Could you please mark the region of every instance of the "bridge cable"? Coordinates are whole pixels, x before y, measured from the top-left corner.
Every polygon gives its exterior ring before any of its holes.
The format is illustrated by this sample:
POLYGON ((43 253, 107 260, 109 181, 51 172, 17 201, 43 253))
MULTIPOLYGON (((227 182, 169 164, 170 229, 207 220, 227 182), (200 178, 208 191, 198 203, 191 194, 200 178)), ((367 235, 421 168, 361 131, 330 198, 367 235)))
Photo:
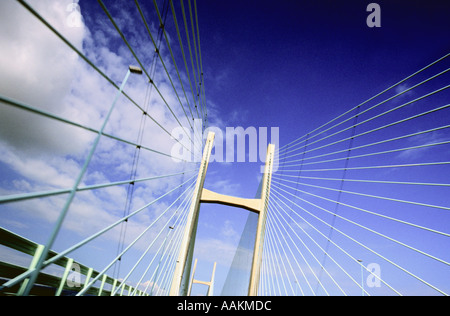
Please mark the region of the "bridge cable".
MULTIPOLYGON (((446 261, 426 253, 406 244, 399 241, 395 239, 378 232, 363 225, 357 223, 347 218, 337 214, 336 216, 343 220, 380 236, 419 253, 442 263, 449 265, 450 263, 446 262, 446 261)), ((447 295, 445 292, 432 285, 408 270, 404 268, 383 256, 377 252, 351 237, 334 227, 334 230, 342 234, 348 238, 354 241, 358 244, 390 263, 404 272, 439 292, 442 294, 447 295)), ((299 197, 296 198, 307 203, 319 209, 331 214, 331 212, 326 209, 315 204, 309 201, 299 197)), ((291 195, 293 195, 277 185, 280 185, 286 186, 274 180, 274 187, 291 195)), ((302 191, 304 193, 318 197, 317 195, 302 191)), ((327 223, 328 226, 332 226, 331 225, 327 223)))
MULTIPOLYGON (((331 120, 315 129, 309 132, 309 134, 319 130, 323 127, 328 125, 344 116, 345 115, 355 110, 359 107, 369 102, 379 96, 398 86, 404 82, 429 68, 443 60, 449 56, 450 56, 450 53, 449 53, 437 59, 431 63, 410 75, 406 77, 382 91, 378 93, 370 98, 338 116, 337 116, 331 120)), ((307 135, 303 135, 305 136, 300 137, 293 141, 281 147, 280 148, 280 152, 289 144, 293 144, 304 138, 307 135)))

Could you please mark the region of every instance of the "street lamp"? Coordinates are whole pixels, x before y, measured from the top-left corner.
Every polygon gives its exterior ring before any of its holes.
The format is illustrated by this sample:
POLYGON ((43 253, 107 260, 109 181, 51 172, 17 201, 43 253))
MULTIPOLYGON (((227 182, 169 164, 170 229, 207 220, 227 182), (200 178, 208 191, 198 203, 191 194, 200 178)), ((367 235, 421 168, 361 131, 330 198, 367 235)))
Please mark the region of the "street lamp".
MULTIPOLYGON (((36 280, 40 272, 44 266, 44 262, 48 255, 51 247, 52 247, 59 232, 72 202, 78 189, 78 187, 86 171, 94 153, 105 128, 117 101, 129 77, 130 73, 142 74, 142 70, 140 68, 133 66, 129 66, 127 73, 106 116, 85 160, 83 166, 80 171, 65 203, 53 227, 53 229, 48 240, 36 260, 34 270, 30 275, 25 287, 19 291, 19 295, 28 295, 36 280)), ((83 292, 82 290, 79 294, 83 292)))
POLYGON ((132 66, 130 64, 129 69, 131 73, 133 73, 141 75, 143 73, 142 69, 138 68, 140 67, 132 66))

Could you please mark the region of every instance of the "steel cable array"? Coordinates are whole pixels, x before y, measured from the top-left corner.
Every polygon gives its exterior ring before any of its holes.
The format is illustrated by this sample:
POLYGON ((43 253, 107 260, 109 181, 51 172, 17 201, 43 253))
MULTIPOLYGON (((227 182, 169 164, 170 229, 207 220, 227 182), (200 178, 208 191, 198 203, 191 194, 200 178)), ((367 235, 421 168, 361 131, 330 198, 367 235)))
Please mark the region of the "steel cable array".
POLYGON ((272 178, 267 237, 271 245, 265 251, 263 279, 260 289, 261 293, 269 295, 388 295, 412 295, 422 293, 449 295, 449 288, 443 279, 448 279, 450 262, 448 251, 450 234, 448 228, 450 204, 448 174, 450 134, 449 129, 448 58, 447 54, 310 132, 281 147, 278 152, 278 170, 272 178))

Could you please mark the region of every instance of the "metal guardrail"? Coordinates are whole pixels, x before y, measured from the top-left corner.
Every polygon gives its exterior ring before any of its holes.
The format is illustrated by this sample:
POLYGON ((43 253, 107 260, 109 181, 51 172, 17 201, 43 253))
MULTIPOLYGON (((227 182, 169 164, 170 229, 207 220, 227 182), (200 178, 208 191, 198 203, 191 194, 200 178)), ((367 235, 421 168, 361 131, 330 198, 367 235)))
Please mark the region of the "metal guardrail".
MULTIPOLYGON (((64 269, 62 275, 56 275, 45 273, 41 271, 29 295, 64 296, 74 296, 86 286, 92 278, 98 276, 99 272, 67 257, 63 257, 54 262, 54 264, 64 269), (75 273, 78 280, 84 279, 84 283, 71 281, 75 273)), ((0 244, 8 248, 16 250, 33 258, 29 267, 25 267, 5 262, 0 262, 0 295, 6 296, 21 295, 26 286, 28 279, 23 280, 21 283, 7 288, 1 288, 7 281, 25 272, 30 269, 34 269, 36 263, 36 259, 40 254, 44 246, 31 241, 5 229, 0 227, 0 244)), ((123 285, 121 281, 104 274, 101 279, 99 286, 92 286, 86 291, 85 295, 90 296, 109 296, 113 294, 118 287, 122 286, 121 290, 116 293, 116 295, 129 295, 134 292, 135 288, 129 285, 123 285)), ((57 255, 55 251, 50 251, 47 260, 57 255)), ((136 295, 141 296, 147 294, 137 288, 136 295)))

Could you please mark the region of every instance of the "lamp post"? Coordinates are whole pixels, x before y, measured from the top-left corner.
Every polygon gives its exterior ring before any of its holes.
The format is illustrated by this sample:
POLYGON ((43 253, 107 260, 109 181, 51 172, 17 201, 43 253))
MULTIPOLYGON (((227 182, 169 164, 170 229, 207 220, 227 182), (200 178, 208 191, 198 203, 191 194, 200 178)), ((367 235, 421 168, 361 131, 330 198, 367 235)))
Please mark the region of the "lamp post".
POLYGON ((34 284, 40 271, 43 267, 44 261, 47 257, 50 250, 60 230, 68 211, 77 191, 79 185, 86 171, 109 119, 119 97, 122 93, 124 87, 131 73, 138 74, 142 74, 142 70, 139 68, 134 66, 130 66, 124 78, 113 102, 107 114, 91 148, 82 168, 73 186, 61 212, 54 226, 51 234, 46 244, 42 250, 34 265, 34 270, 30 275, 28 279, 24 280, 18 294, 21 295, 28 295, 34 284))

